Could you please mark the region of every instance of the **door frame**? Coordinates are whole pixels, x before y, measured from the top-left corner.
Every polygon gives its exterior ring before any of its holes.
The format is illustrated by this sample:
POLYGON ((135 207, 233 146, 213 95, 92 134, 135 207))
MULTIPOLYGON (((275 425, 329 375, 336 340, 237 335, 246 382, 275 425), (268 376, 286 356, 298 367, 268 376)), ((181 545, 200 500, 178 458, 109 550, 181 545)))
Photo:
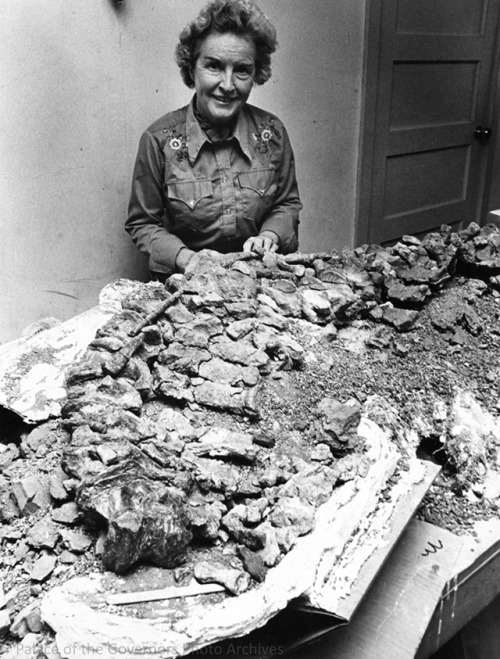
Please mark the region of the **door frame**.
MULTIPOLYGON (((370 214, 373 196, 378 192, 374 190, 373 182, 375 135, 381 30, 383 0, 366 0, 363 64, 361 96, 361 110, 360 143, 358 153, 357 198, 354 233, 354 247, 368 242, 370 214)), ((475 220, 482 224, 486 223, 492 179, 492 171, 496 148, 500 148, 500 120, 499 116, 500 110, 500 11, 499 13, 494 48, 491 75, 492 91, 488 99, 485 123, 492 128, 493 133, 484 162, 481 178, 479 200, 475 220)), ((492 2, 500 2, 500 0, 488 0, 492 2)))

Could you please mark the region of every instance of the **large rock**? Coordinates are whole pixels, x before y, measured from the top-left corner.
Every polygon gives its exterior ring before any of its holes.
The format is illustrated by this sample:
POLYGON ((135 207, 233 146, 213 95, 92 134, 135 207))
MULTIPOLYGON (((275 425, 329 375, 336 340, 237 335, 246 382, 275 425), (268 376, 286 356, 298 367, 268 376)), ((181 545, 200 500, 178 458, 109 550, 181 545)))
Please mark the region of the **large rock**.
POLYGON ((79 493, 78 503, 88 512, 107 523, 107 530, 102 558, 105 565, 108 569, 121 573, 140 561, 148 561, 163 567, 176 567, 186 559, 187 548, 192 538, 184 497, 175 489, 136 475, 117 473, 97 477, 92 484, 85 483, 79 493))

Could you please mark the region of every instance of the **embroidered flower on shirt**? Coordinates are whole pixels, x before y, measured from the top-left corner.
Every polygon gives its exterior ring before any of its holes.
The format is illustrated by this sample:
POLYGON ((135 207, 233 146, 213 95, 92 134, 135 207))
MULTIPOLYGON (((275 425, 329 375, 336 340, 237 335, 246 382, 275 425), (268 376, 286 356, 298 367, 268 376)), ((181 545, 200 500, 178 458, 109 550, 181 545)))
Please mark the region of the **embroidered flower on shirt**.
POLYGON ((274 136, 281 140, 281 135, 280 133, 274 124, 274 118, 270 117, 265 121, 258 125, 257 131, 252 136, 256 144, 256 149, 262 153, 267 153, 269 150, 269 143, 274 136))
POLYGON ((187 145, 185 138, 182 134, 176 133, 172 130, 168 129, 164 129, 165 137, 169 147, 176 153, 176 157, 178 161, 181 161, 188 158, 188 154, 187 145))
POLYGON ((172 149, 176 151, 180 149, 182 146, 182 142, 179 138, 175 138, 175 137, 170 140, 169 145, 172 149))

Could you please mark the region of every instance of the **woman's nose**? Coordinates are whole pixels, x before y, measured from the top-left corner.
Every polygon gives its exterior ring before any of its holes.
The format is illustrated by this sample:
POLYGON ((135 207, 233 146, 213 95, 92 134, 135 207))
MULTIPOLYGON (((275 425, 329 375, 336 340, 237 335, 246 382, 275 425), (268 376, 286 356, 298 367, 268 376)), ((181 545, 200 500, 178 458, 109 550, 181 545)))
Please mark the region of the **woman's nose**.
POLYGON ((231 69, 225 69, 222 73, 221 78, 220 85, 225 92, 231 92, 234 88, 234 84, 233 73, 231 69))

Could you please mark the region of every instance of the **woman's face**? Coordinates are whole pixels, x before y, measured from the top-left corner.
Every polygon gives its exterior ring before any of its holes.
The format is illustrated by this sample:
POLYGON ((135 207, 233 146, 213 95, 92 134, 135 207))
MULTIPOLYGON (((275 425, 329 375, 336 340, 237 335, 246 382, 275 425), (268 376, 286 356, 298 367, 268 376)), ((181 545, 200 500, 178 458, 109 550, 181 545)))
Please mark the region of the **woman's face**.
POLYGON ((222 125, 230 123, 236 116, 247 101, 254 82, 255 68, 255 46, 252 40, 243 36, 230 33, 219 34, 214 32, 208 35, 201 44, 200 51, 195 63, 193 74, 197 99, 197 111, 214 125, 222 125))

